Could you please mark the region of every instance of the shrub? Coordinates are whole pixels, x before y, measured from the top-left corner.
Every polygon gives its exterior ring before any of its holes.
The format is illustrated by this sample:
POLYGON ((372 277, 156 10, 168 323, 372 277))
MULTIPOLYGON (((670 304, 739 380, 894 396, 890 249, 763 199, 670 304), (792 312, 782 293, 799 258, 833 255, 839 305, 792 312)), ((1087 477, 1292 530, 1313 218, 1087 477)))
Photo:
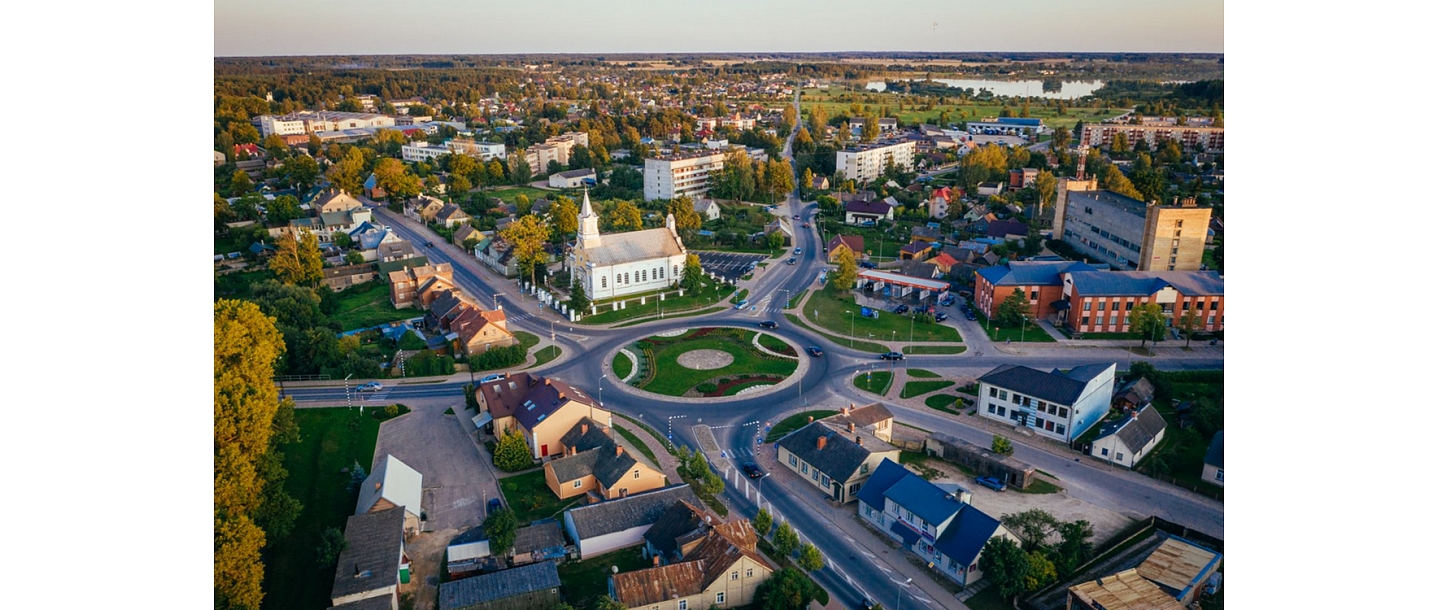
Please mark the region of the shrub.
POLYGON ((472 371, 481 371, 512 367, 524 363, 526 358, 526 351, 523 345, 517 344, 512 346, 492 348, 483 353, 469 357, 468 362, 472 371))
POLYGON ((717 391, 719 389, 715 383, 706 382, 700 384, 696 386, 696 391, 702 393, 712 393, 717 391))

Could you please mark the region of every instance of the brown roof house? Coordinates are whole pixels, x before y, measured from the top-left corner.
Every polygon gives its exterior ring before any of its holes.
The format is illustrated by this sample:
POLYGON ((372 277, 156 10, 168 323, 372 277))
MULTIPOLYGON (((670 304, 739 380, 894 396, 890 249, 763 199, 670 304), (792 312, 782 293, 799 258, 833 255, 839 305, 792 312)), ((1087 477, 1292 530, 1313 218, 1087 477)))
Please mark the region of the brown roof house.
POLYGON ((342 212, 363 207, 362 203, 339 188, 331 188, 321 193, 313 200, 311 207, 315 214, 342 212))
MULTIPOLYGON (((566 449, 561 439, 584 418, 609 425, 612 419, 611 413, 600 408, 596 402, 581 391, 559 380, 522 372, 508 374, 505 378, 481 384, 476 393, 482 413, 490 415, 496 437, 513 428, 519 430, 525 437, 535 459, 564 455, 566 449)), ((477 422, 477 426, 489 423, 482 419, 477 422)))
POLYGON ((445 203, 441 200, 435 197, 428 195, 421 195, 416 198, 410 200, 405 204, 405 216, 424 222, 429 222, 435 220, 436 215, 445 207, 445 203))
POLYGON ((456 204, 447 204, 435 216, 435 221, 442 224, 447 228, 452 228, 464 223, 468 223, 471 217, 466 213, 456 204))
POLYGON ((757 536, 748 521, 742 519, 712 526, 706 525, 679 561, 662 565, 663 556, 653 555, 655 567, 611 576, 609 584, 611 597, 626 607, 637 609, 684 610, 706 608, 728 608, 748 606, 754 601, 755 590, 771 575, 773 567, 756 552, 757 536))
POLYGON ((826 244, 827 260, 834 263, 837 250, 842 246, 850 249, 856 256, 857 261, 862 259, 864 252, 864 240, 862 236, 854 235, 836 235, 826 244))
POLYGON ((441 263, 434 265, 425 265, 406 268, 390 272, 388 276, 391 287, 391 304, 398 309, 413 306, 422 289, 427 289, 439 283, 450 287, 454 287, 453 268, 449 263, 441 263))
POLYGON ((850 422, 820 420, 812 422, 782 438, 778 443, 778 457, 782 465, 798 474, 806 481, 827 493, 833 501, 842 504, 852 501, 870 475, 885 458, 899 462, 899 449, 870 435, 860 433, 856 424, 853 431, 850 422))
POLYGON ((882 404, 877 402, 866 406, 857 407, 853 404, 841 409, 840 413, 828 417, 821 420, 827 423, 844 429, 848 432, 863 432, 887 443, 891 441, 894 418, 893 414, 882 404))
POLYGON ((479 306, 457 289, 442 287, 434 292, 433 299, 429 290, 422 295, 422 300, 429 300, 426 324, 429 328, 445 333, 445 337, 460 352, 467 356, 483 353, 492 348, 516 345, 519 341, 508 329, 506 316, 503 310, 488 310, 479 306))
POLYGON ((604 427, 585 416, 559 440, 564 456, 547 462, 544 467, 547 486, 562 500, 592 492, 600 499, 611 499, 665 487, 668 483, 665 475, 632 456, 606 434, 604 427))

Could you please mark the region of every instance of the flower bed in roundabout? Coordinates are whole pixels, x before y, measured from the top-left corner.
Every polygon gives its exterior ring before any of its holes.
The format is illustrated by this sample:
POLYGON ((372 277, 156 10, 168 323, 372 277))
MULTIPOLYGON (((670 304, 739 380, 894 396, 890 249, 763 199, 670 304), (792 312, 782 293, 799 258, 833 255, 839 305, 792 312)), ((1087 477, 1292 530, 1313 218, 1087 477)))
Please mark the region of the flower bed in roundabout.
MULTIPOLYGON (((799 362, 793 358, 781 358, 755 349, 754 342, 758 331, 736 328, 706 327, 671 336, 653 336, 637 341, 630 350, 642 361, 643 376, 637 375, 630 383, 634 387, 662 395, 692 397, 717 397, 731 395, 750 387, 779 384, 796 371, 799 362)), ((769 334, 764 340, 767 345, 781 340, 769 334)))

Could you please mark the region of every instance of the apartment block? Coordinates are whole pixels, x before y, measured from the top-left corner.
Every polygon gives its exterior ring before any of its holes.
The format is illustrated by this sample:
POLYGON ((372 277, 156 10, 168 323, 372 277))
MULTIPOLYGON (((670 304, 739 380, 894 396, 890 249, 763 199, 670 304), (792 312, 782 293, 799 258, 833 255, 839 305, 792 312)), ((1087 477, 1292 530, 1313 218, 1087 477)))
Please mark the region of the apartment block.
POLYGON ((533 145, 525 151, 525 158, 533 173, 539 174, 545 172, 550 161, 555 161, 563 165, 568 165, 571 152, 576 145, 589 146, 588 134, 583 132, 569 132, 556 136, 548 138, 544 143, 533 145))
POLYGON ((852 147, 836 152, 836 167, 844 172, 845 178, 862 183, 872 182, 882 174, 889 163, 908 172, 913 171, 916 148, 913 140, 889 143, 877 143, 852 147))
POLYGON ((1210 208, 1197 207, 1193 199, 1182 200, 1178 205, 1150 204, 1109 191, 1071 191, 1066 192, 1065 209, 1061 223, 1055 226, 1063 241, 1072 246, 1094 261, 1103 262, 1121 270, 1191 271, 1200 269, 1211 212, 1210 208))
POLYGON ((1168 326, 1175 327, 1190 311, 1195 313, 1194 331, 1211 332, 1224 330, 1224 280, 1216 271, 1133 271, 1129 272, 1078 270, 1063 272, 1062 302, 1057 304, 1057 323, 1077 332, 1129 332, 1129 313, 1142 304, 1153 303, 1160 305, 1168 326))
POLYGON ((1174 140, 1185 149, 1194 149, 1203 152, 1224 152, 1224 128, 1220 127, 1165 124, 1102 124, 1087 124, 1084 128, 1078 144, 1084 146, 1104 147, 1108 149, 1117 134, 1122 133, 1126 134, 1127 141, 1133 146, 1138 140, 1144 140, 1153 149, 1161 142, 1166 139, 1174 140))
POLYGON ((267 115, 259 117, 259 126, 262 137, 274 134, 283 135, 293 135, 361 128, 392 127, 396 124, 394 118, 378 114, 329 111, 304 111, 280 116, 267 115))
POLYGON ((644 199, 648 201, 656 199, 671 199, 684 195, 695 197, 701 197, 708 193, 710 175, 723 169, 726 152, 721 150, 711 151, 706 150, 645 160, 644 169, 644 199))

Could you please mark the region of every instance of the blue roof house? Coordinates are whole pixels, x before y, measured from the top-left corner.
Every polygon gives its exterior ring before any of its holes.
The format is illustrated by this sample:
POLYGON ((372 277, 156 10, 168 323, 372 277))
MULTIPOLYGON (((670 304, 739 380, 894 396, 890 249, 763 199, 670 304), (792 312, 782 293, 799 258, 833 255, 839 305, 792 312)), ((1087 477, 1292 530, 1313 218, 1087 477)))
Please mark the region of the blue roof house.
POLYGON ((887 459, 881 463, 859 492, 859 514, 866 522, 919 556, 931 567, 963 586, 967 586, 984 577, 978 565, 981 551, 988 540, 997 536, 1009 538, 1018 544, 1019 540, 996 519, 962 500, 968 496, 961 487, 958 494, 936 486, 892 460, 887 459))

